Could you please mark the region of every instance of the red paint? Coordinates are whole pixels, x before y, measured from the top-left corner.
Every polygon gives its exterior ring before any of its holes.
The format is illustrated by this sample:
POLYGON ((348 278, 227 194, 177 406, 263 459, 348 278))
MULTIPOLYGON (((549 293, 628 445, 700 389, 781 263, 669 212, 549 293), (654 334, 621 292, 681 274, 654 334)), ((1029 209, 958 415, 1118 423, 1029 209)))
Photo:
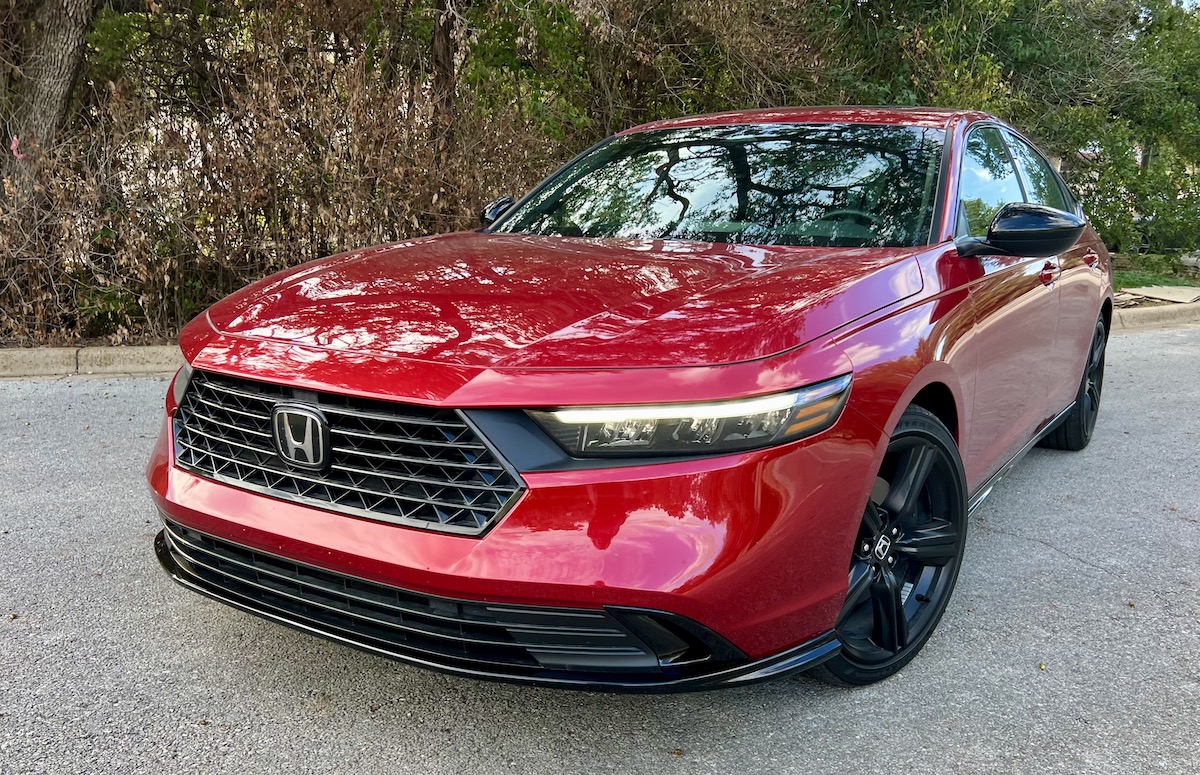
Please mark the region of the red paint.
POLYGON ((910 249, 841 250, 677 242, 558 238, 499 234, 459 233, 350 253, 299 267, 257 288, 226 299, 209 310, 208 321, 215 330, 232 337, 291 343, 317 350, 475 368, 532 369, 626 368, 723 364, 766 357, 793 348, 891 301, 918 293, 923 285, 910 249))
MULTIPOLYGON (((213 307, 186 327, 180 342, 195 367, 341 393, 458 408, 623 404, 729 399, 788 389, 853 371, 848 407, 832 430, 787 446, 724 457, 620 468, 524 475, 529 489, 520 502, 483 538, 466 538, 349 517, 259 496, 191 475, 172 466, 166 426, 147 469, 156 502, 170 517, 201 531, 331 569, 425 592, 480 600, 579 606, 630 605, 672 611, 698 620, 757 658, 799 643, 832 627, 844 595, 852 542, 891 428, 920 389, 939 382, 954 398, 958 437, 972 493, 1075 394, 1095 320, 1111 291, 1108 255, 1090 227, 1076 247, 1053 261, 1058 272, 1048 285, 1040 277, 1046 259, 959 257, 951 242, 953 211, 935 226, 938 244, 912 249, 793 248, 456 234, 367 249, 308 264, 265 279, 213 307)), ((897 123, 947 128, 947 154, 959 155, 967 125, 990 117, 950 111, 840 108, 738 113, 659 122, 638 129, 764 121, 897 123)), ((957 163, 942 182, 945 201, 956 201, 957 163)))

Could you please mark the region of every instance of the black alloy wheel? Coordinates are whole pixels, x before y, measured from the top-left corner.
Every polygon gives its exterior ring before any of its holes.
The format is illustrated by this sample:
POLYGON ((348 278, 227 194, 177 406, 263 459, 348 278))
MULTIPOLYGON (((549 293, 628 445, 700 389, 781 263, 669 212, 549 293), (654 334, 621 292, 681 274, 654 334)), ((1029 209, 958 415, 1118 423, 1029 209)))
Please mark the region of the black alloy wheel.
POLYGON ((899 671, 919 652, 940 620, 954 588, 964 548, 968 516, 963 467, 952 435, 933 414, 917 406, 907 409, 892 436, 875 487, 865 510, 850 563, 848 590, 836 628, 842 653, 810 671, 815 678, 839 685, 862 685, 879 681, 899 671))
POLYGON ((1083 376, 1078 389, 1074 406, 1063 420, 1041 440, 1040 445, 1047 448, 1074 451, 1082 450, 1089 444, 1098 418, 1104 378, 1106 348, 1108 335, 1103 318, 1096 322, 1083 376))

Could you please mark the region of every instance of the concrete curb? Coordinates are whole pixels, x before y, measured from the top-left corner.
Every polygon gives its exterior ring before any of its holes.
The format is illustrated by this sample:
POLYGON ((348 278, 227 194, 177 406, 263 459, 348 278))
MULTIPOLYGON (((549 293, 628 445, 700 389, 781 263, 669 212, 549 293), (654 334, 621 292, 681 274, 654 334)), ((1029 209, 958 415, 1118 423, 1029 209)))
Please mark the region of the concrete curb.
POLYGON ((88 375, 159 375, 172 373, 184 363, 179 347, 165 346, 93 347, 41 348, 12 348, 0 349, 0 377, 42 377, 88 375))
MULTIPOLYGON (((83 375, 169 375, 184 363, 178 346, 165 346, 34 348, 14 348, 0 349, 0 378, 77 376, 83 375)), ((1149 307, 1114 310, 1114 333, 1122 333, 1135 330, 1200 323, 1200 302, 1189 304, 1175 304, 1149 307)))
POLYGON ((1177 326, 1192 323, 1200 323, 1200 302, 1186 304, 1171 304, 1149 307, 1137 307, 1114 310, 1113 334, 1133 330, 1160 327, 1177 326))

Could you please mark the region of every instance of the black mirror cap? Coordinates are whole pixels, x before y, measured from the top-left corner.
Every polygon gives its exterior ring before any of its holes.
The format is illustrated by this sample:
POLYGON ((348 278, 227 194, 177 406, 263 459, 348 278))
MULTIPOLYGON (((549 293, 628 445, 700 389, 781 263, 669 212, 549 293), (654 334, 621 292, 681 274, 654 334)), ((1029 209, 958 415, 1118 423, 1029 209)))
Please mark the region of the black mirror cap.
POLYGON ((1087 223, 1081 215, 1060 210, 1043 205, 1027 203, 1009 203, 1001 207, 992 222, 986 239, 967 237, 956 240, 959 253, 964 256, 995 254, 1040 258, 1058 255, 1076 245, 1087 223))
POLYGON ((490 203, 481 211, 480 216, 481 225, 485 228, 489 227, 515 204, 515 198, 506 195, 499 198, 490 203))

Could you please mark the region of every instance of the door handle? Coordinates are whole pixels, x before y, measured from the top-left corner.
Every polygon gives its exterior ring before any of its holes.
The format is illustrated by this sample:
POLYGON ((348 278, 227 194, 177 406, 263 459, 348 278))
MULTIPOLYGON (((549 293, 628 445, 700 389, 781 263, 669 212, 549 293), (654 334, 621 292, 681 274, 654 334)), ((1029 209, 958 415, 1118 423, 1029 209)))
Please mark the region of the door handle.
POLYGON ((1057 278, 1061 271, 1058 266, 1051 262, 1047 261, 1044 265, 1039 274, 1040 281, 1045 285, 1051 285, 1057 278))

